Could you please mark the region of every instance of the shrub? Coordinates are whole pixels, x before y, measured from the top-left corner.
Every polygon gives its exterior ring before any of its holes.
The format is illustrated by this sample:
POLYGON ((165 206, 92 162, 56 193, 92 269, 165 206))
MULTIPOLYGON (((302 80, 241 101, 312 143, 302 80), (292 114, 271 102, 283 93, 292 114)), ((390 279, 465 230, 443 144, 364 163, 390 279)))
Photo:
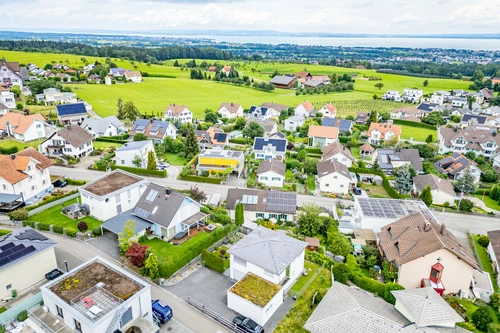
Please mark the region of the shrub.
POLYGON ((460 211, 469 212, 471 212, 474 207, 474 203, 471 200, 467 199, 462 199, 459 205, 460 205, 459 208, 460 211))
POLYGON ((488 326, 488 331, 486 332, 491 333, 500 333, 500 324, 492 323, 491 322, 488 326))
POLYGON ((67 178, 65 180, 69 186, 70 185, 82 186, 88 183, 87 182, 87 181, 82 180, 78 180, 67 178))
POLYGON ((204 262, 205 266, 214 270, 220 273, 224 273, 225 269, 224 264, 224 259, 223 259, 216 253, 209 252, 205 250, 202 253, 202 261, 204 262))
POLYGON ((88 226, 86 222, 84 221, 80 221, 77 226, 78 230, 82 232, 86 231, 87 229, 88 231, 88 226))
POLYGON ((477 307, 479 308, 471 315, 471 321, 475 324, 476 328, 482 331, 487 331, 488 327, 489 324, 493 322, 493 318, 494 318, 491 310, 489 307, 484 305, 484 306, 477 307))
POLYGON ((26 209, 29 211, 30 211, 37 208, 49 203, 63 198, 74 194, 79 191, 78 190, 74 190, 62 195, 55 195, 55 193, 54 193, 50 196, 45 197, 41 202, 35 205, 24 208, 26 209))
POLYGON ((130 167, 121 166, 111 165, 111 170, 119 169, 135 174, 139 175, 143 175, 166 178, 166 170, 149 170, 140 168, 130 167))
POLYGON ((489 244, 489 237, 486 235, 480 235, 477 240, 478 244, 485 248, 487 248, 489 244))
POLYGON ((92 234, 95 236, 100 236, 102 235, 102 231, 100 226, 96 227, 92 229, 92 234))
POLYGON ((14 220, 21 221, 27 220, 29 216, 28 214, 28 210, 25 208, 20 208, 15 210, 10 213, 10 217, 14 220))
POLYGON ((137 267, 141 267, 144 265, 145 257, 148 247, 147 245, 141 245, 137 242, 133 242, 130 247, 125 253, 126 257, 130 260, 133 265, 137 267))
POLYGON ((67 228, 65 229, 66 233, 66 236, 75 238, 77 233, 77 230, 73 228, 67 228))
POLYGON ((181 180, 192 181, 200 183, 204 183, 219 184, 224 180, 224 178, 214 177, 206 177, 190 175, 186 175, 180 177, 181 180))
POLYGON ((343 263, 340 263, 333 265, 332 272, 333 270, 334 278, 335 280, 341 283, 346 284, 348 283, 350 272, 349 268, 343 263))
POLYGON ((45 223, 38 223, 37 226, 38 230, 44 231, 48 231, 50 227, 50 225, 45 223))
POLYGON ((442 205, 446 208, 450 207, 450 202, 447 201, 442 205))
POLYGON ((17 320, 21 322, 25 321, 28 317, 27 310, 24 310, 20 312, 17 316, 17 320))
POLYGON ((23 221, 22 223, 23 227, 28 226, 32 227, 33 229, 35 226, 35 222, 33 221, 23 221))
POLYGON ((55 225, 52 226, 52 231, 55 233, 59 234, 63 234, 63 227, 55 225))
POLYGON ((214 222, 219 223, 223 225, 230 224, 232 221, 226 209, 222 207, 219 207, 212 213, 211 218, 214 222))

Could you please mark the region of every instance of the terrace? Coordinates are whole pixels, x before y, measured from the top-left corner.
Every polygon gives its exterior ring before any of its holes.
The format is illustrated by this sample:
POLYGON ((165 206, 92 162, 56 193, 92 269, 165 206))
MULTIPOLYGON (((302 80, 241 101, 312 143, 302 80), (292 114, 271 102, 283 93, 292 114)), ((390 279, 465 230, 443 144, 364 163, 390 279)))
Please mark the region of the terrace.
POLYGON ((263 279, 253 274, 249 273, 242 279, 233 286, 229 291, 245 299, 262 308, 266 306, 277 293, 278 293, 282 286, 273 283, 263 279))

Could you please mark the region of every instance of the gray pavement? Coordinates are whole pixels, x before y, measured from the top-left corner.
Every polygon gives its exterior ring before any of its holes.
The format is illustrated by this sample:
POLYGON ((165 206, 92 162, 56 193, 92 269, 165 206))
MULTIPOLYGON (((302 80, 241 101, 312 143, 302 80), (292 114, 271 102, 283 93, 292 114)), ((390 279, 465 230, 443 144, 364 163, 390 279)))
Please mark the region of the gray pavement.
POLYGON ((103 236, 95 238, 92 238, 86 241, 89 244, 95 248, 111 257, 116 260, 120 260, 120 254, 118 246, 118 236, 109 231, 105 231, 103 236))

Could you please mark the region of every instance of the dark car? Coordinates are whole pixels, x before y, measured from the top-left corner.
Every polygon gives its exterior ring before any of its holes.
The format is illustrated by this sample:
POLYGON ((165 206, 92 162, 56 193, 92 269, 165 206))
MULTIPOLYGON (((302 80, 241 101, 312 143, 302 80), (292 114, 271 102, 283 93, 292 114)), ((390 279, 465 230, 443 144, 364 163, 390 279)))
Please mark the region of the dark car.
POLYGON ((358 187, 355 187, 353 191, 355 195, 361 195, 362 193, 362 189, 358 187))
POLYGON ((54 187, 61 188, 67 186, 67 182, 63 180, 59 179, 60 180, 55 181, 53 184, 54 187))
POLYGON ((45 278, 48 280, 53 280, 62 275, 63 273, 57 268, 45 274, 45 278))
POLYGON ((251 319, 247 317, 241 315, 234 318, 233 323, 237 325, 237 327, 248 333, 264 333, 264 329, 254 321, 251 319))

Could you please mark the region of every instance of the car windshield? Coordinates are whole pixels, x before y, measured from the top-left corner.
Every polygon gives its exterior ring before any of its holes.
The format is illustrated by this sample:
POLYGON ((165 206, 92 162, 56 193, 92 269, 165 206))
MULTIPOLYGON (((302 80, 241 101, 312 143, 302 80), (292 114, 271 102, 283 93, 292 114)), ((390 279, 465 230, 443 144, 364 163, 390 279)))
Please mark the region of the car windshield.
POLYGON ((251 319, 249 318, 247 318, 244 323, 246 326, 254 330, 256 330, 259 326, 258 324, 251 319))

